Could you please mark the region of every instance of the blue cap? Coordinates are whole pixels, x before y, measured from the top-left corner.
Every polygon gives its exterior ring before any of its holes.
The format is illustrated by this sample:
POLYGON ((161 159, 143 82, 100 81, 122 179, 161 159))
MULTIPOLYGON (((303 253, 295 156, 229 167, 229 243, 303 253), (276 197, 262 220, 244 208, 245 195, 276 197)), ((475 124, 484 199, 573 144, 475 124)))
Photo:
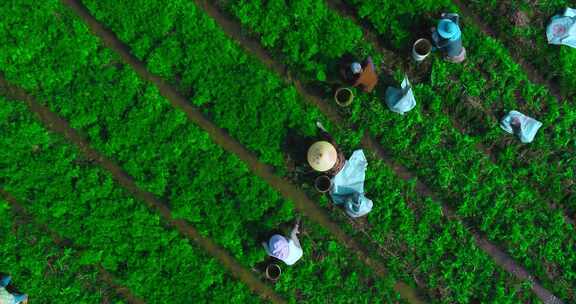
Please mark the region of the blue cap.
POLYGON ((438 33, 442 38, 451 40, 453 41, 459 39, 461 35, 461 32, 459 26, 451 20, 447 19, 441 19, 438 25, 438 30, 437 28, 438 33))

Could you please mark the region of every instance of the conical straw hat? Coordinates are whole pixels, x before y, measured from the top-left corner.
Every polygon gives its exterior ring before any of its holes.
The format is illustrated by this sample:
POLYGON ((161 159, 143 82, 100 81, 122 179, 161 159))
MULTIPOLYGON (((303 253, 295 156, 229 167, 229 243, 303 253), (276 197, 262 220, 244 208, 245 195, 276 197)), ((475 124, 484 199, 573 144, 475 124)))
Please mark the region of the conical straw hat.
POLYGON ((311 146, 308 150, 307 157, 309 163, 312 168, 317 171, 324 172, 330 170, 336 164, 337 160, 337 151, 333 145, 326 141, 318 141, 311 146))

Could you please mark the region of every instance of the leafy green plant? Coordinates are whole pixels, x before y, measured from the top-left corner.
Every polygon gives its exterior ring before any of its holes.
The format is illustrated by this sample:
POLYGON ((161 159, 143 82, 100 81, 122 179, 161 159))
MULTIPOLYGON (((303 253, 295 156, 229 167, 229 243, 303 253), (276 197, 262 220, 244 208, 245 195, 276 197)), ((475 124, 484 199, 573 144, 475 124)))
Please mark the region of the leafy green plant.
MULTIPOLYGON (((22 244, 22 248, 11 247, 19 235, 6 234, 6 246, 2 248, 3 264, 14 276, 31 271, 36 276, 42 276, 46 270, 46 256, 54 255, 54 262, 67 269, 61 274, 64 287, 56 290, 30 285, 31 299, 50 299, 45 302, 53 302, 61 292, 65 299, 88 298, 87 302, 97 302, 98 293, 91 296, 84 295, 83 280, 75 281, 81 269, 101 264, 118 278, 120 284, 128 288, 137 296, 152 302, 162 302, 169 298, 184 303, 193 298, 205 303, 217 299, 231 299, 243 302, 258 302, 258 298, 249 292, 247 287, 231 278, 216 260, 207 256, 187 241, 178 237, 178 233, 165 227, 160 218, 117 186, 109 175, 82 157, 76 148, 65 142, 63 138, 47 132, 35 119, 22 102, 0 98, 3 119, 0 123, 0 129, 3 135, 0 144, 2 151, 11 151, 0 163, 0 178, 3 188, 13 194, 37 221, 47 225, 62 237, 71 240, 82 252, 64 252, 64 258, 52 249, 44 238, 36 245, 47 248, 33 255, 29 253, 37 247, 22 244), (19 260, 20 253, 31 260, 19 260), (75 255, 74 261, 69 255, 75 255)), ((24 237, 20 242, 27 242, 30 237, 24 237)))
MULTIPOLYGON (((56 300, 65 302, 96 303, 107 301, 121 302, 111 289, 99 280, 98 272, 94 268, 81 266, 78 262, 79 251, 69 248, 58 247, 51 238, 25 219, 16 215, 7 202, 0 199, 0 224, 3 232, 0 236, 1 243, 0 252, 0 267, 3 273, 11 275, 14 283, 20 292, 28 294, 31 301, 50 303, 56 300)), ((3 108, 4 115, 7 109, 3 108)))

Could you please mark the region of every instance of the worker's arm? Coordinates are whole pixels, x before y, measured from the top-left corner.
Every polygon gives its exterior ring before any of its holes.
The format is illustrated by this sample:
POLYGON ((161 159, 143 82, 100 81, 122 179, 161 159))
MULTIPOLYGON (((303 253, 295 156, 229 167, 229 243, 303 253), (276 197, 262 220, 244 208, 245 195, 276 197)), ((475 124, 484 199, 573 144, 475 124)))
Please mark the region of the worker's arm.
POLYGON ((298 233, 299 235, 299 223, 297 223, 294 227, 291 233, 290 237, 293 242, 294 242, 297 247, 302 248, 300 244, 299 240, 297 236, 298 233))
POLYGON ((371 57, 370 55, 366 60, 365 65, 366 67, 370 67, 372 71, 376 72, 375 71, 375 66, 371 57))
POLYGON ((267 242, 264 242, 263 240, 262 245, 264 248, 267 254, 270 254, 269 249, 267 242))
POLYGON ((328 171, 327 174, 328 176, 332 176, 331 177, 336 175, 341 171, 345 164, 346 160, 343 153, 339 150, 337 150, 337 161, 333 168, 328 171))
POLYGON ((330 143, 336 148, 338 148, 337 147, 334 140, 330 134, 324 129, 319 127, 320 133, 320 137, 323 138, 321 139, 330 143))
POLYGON ((441 18, 449 19, 450 20, 457 24, 459 27, 459 15, 456 13, 442 13, 441 18))
POLYGON ((441 38, 437 31, 435 29, 432 35, 432 39, 434 43, 434 46, 438 49, 442 49, 447 46, 450 42, 448 39, 445 39, 441 38))

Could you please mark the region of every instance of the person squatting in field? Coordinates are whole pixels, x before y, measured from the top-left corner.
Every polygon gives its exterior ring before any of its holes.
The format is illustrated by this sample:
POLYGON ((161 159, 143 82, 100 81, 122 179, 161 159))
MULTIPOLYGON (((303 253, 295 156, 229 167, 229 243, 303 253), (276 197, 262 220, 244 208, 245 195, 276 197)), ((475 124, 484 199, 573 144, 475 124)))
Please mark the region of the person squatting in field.
POLYGON ((316 124, 325 140, 316 142, 308 149, 308 161, 310 166, 317 172, 321 172, 330 177, 331 183, 329 193, 335 205, 343 207, 346 213, 351 217, 355 218, 363 216, 367 214, 372 210, 373 202, 365 196, 364 189, 365 174, 368 164, 362 149, 354 151, 351 157, 347 160, 342 152, 336 145, 332 138, 321 123, 317 122, 316 124))
POLYGON ((303 255, 303 251, 299 240, 297 236, 300 233, 299 228, 301 222, 297 221, 292 230, 288 239, 281 235, 275 234, 270 238, 268 242, 263 242, 262 244, 265 249, 267 254, 273 257, 282 261, 287 265, 290 266, 296 263, 303 255))
POLYGON ((443 13, 437 27, 432 27, 432 38, 435 48, 443 53, 447 61, 454 63, 460 63, 464 61, 466 57, 466 50, 462 44, 462 35, 459 23, 459 15, 452 13, 449 14, 443 13))
POLYGON ((333 139, 320 122, 315 123, 320 131, 320 140, 311 145, 307 153, 307 158, 310 166, 316 171, 321 172, 330 177, 335 176, 343 167, 346 160, 344 155, 333 139))
POLYGON ((369 57, 361 63, 354 60, 345 62, 341 68, 341 73, 344 80, 353 86, 362 88, 366 93, 370 93, 376 86, 378 82, 378 78, 374 64, 371 57, 369 57))

